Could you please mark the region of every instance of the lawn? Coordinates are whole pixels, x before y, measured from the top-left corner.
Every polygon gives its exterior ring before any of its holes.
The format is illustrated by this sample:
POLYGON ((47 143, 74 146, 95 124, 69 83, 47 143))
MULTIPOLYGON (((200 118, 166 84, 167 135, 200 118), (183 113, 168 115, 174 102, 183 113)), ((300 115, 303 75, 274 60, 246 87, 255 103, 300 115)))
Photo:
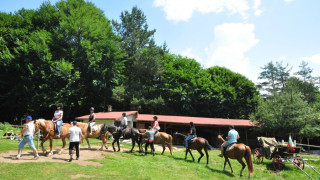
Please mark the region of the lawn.
MULTIPOLYGON (((124 152, 111 153, 105 154, 103 159, 95 159, 91 160, 102 164, 102 166, 82 166, 75 163, 38 162, 20 163, 0 163, 0 179, 70 179, 71 176, 76 175, 82 179, 86 178, 99 179, 222 179, 239 178, 240 164, 234 160, 231 161, 235 173, 231 175, 229 166, 226 168, 226 172, 222 172, 224 159, 217 156, 219 152, 218 150, 210 151, 210 161, 208 166, 204 158, 200 163, 193 163, 188 155, 188 160, 184 160, 185 151, 175 151, 173 157, 167 152, 162 156, 158 151, 155 157, 150 155, 146 156, 137 152, 132 153, 124 152)), ((272 166, 271 161, 265 159, 264 163, 258 165, 254 164, 254 177, 251 179, 308 179, 303 173, 287 163, 284 170, 276 172, 272 170, 272 166)), ((19 141, 13 141, 2 139, 0 141, 0 152, 11 150, 16 150, 19 141)), ((320 158, 317 156, 306 156, 306 158, 316 160, 308 162, 318 170, 320 169, 320 158)), ((121 143, 122 149, 130 147, 130 144, 121 143)), ((93 145, 100 145, 100 141, 96 140, 91 140, 93 145)), ((200 156, 196 151, 192 151, 196 159, 200 156)), ((58 139, 53 142, 59 147, 61 143, 58 139)), ((248 174, 247 167, 244 172, 245 179, 248 174)), ((312 172, 310 168, 306 168, 306 172, 312 172)), ((313 177, 318 178, 314 173, 312 173, 313 177)), ((25 151, 31 150, 26 148, 25 151)))

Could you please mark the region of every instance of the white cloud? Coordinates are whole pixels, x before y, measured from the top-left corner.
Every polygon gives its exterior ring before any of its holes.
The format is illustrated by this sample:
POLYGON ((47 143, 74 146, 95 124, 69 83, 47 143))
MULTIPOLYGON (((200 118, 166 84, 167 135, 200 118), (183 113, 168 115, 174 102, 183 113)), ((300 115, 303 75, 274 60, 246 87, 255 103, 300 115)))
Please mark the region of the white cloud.
POLYGON ((259 8, 261 4, 261 0, 254 0, 253 7, 254 11, 254 15, 259 16, 260 16, 262 12, 261 8, 260 10, 259 8))
POLYGON ((294 0, 283 0, 287 3, 290 3, 294 0))
POLYGON ((202 62, 202 59, 198 56, 190 51, 192 51, 192 48, 188 48, 182 52, 181 53, 182 56, 186 56, 186 57, 194 59, 200 63, 202 62))
POLYGON ((316 64, 320 64, 320 53, 313 55, 309 57, 301 57, 300 59, 304 61, 310 62, 316 64))
MULTIPOLYGON (((166 14, 166 18, 177 22, 180 21, 188 21, 192 16, 194 12, 199 12, 203 14, 212 13, 212 12, 216 13, 227 12, 231 14, 237 14, 241 15, 244 19, 248 19, 248 15, 247 10, 251 9, 246 0, 154 0, 153 5, 157 7, 162 7, 166 14)), ((261 14, 261 12, 257 12, 257 14, 261 14)))
MULTIPOLYGON (((245 57, 245 53, 255 46, 260 40, 256 39, 254 31, 255 27, 253 24, 235 23, 226 23, 215 27, 214 32, 214 37, 215 37, 214 41, 210 46, 210 47, 205 49, 208 56, 207 60, 204 64, 206 68, 217 65, 225 67, 231 70, 245 75, 250 77, 249 67, 250 69, 250 63, 249 58, 245 57)), ((254 80, 251 76, 250 79, 254 80)))

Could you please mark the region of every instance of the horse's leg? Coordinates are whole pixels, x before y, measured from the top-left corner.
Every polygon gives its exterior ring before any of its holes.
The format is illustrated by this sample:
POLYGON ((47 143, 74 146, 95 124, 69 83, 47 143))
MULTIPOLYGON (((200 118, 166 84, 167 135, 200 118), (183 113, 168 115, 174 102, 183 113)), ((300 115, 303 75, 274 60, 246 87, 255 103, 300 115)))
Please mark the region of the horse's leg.
POLYGON ((117 140, 118 152, 120 151, 119 139, 117 140))
POLYGON ((206 155, 207 161, 207 165, 209 161, 209 155, 207 149, 205 148, 204 150, 206 155))
POLYGON ((136 136, 135 139, 136 143, 137 142, 139 149, 139 153, 141 153, 140 144, 139 140, 139 136, 136 136))
POLYGON ((118 140, 114 139, 112 143, 112 145, 114 152, 116 151, 114 145, 114 143, 118 140))
POLYGON ((234 173, 230 162, 228 157, 227 160, 227 161, 231 169, 231 172, 234 173))
POLYGON ((162 154, 160 155, 163 155, 166 147, 165 146, 165 142, 162 141, 161 143, 163 148, 162 154))
POLYGON ((50 150, 48 154, 48 156, 51 156, 53 154, 52 151, 52 144, 53 138, 51 137, 49 138, 50 142, 50 150))
POLYGON ((89 142, 88 137, 86 137, 86 141, 88 145, 88 149, 91 149, 90 143, 89 142))
POLYGON ((132 137, 132 150, 131 148, 130 153, 132 152, 135 146, 135 141, 132 137))
POLYGON ((194 163, 195 160, 192 154, 190 149, 189 148, 189 152, 193 160, 194 163))
POLYGON ((223 171, 225 171, 225 168, 227 161, 228 158, 226 156, 225 159, 223 171))
POLYGON ((201 149, 196 150, 199 152, 201 156, 198 158, 198 163, 200 163, 201 158, 205 155, 203 154, 201 149))
POLYGON ((61 151, 60 149, 59 154, 61 154, 63 152, 66 145, 66 141, 65 138, 62 138, 63 145, 61 151))
POLYGON ((246 166, 242 159, 243 158, 239 158, 237 159, 238 161, 242 166, 242 169, 240 171, 240 176, 243 176, 243 174, 242 174, 244 169, 245 169, 246 166))
POLYGON ((187 155, 189 150, 188 148, 186 149, 185 160, 187 159, 187 155))
POLYGON ((47 138, 46 138, 42 140, 41 143, 42 152, 45 154, 47 153, 46 149, 45 149, 43 144, 45 144, 43 143, 49 139, 47 138))

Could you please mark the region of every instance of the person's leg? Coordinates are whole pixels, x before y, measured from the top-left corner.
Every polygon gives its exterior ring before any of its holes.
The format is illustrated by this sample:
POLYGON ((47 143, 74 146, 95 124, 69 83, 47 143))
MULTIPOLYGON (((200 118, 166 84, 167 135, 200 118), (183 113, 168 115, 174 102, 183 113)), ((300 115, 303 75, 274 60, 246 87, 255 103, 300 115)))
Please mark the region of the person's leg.
POLYGON ((73 157, 73 152, 74 142, 70 142, 69 147, 69 153, 70 157, 69 162, 71 162, 73 158, 72 155, 73 157))
POLYGON ((31 150, 32 148, 34 155, 35 160, 36 158, 37 160, 39 156, 37 151, 34 145, 33 140, 33 136, 27 136, 26 139, 28 144, 31 150))
POLYGON ((147 141, 145 145, 145 155, 147 155, 147 148, 149 144, 149 141, 147 141))
POLYGON ((76 158, 78 161, 79 157, 79 142, 75 142, 76 150, 76 158))
POLYGON ((26 144, 25 137, 20 143, 18 146, 18 152, 17 156, 12 158, 13 159, 20 159, 22 152, 23 149, 25 144, 26 144))
POLYGON ((56 125, 57 123, 56 127, 57 125, 58 135, 59 137, 60 135, 60 127, 62 124, 63 123, 62 120, 58 121, 57 121, 56 125))
POLYGON ((224 147, 226 147, 229 143, 227 141, 225 142, 221 145, 221 154, 218 156, 223 157, 224 155, 224 147))
POLYGON ((192 137, 193 136, 188 136, 185 140, 185 147, 188 148, 188 142, 192 137))
POLYGON ((155 155, 154 142, 155 141, 152 141, 151 146, 150 144, 153 154, 154 157, 155 155))

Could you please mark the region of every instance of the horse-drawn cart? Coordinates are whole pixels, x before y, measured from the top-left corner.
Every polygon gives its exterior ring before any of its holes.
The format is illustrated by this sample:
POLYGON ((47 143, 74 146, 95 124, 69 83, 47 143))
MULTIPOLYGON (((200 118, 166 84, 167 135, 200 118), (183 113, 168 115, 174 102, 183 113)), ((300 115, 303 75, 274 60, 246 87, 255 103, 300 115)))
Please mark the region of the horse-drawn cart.
POLYGON ((300 155, 302 147, 301 146, 293 147, 295 148, 290 150, 290 149, 291 148, 287 147, 287 143, 282 143, 280 142, 278 143, 275 138, 259 137, 258 136, 259 145, 260 143, 260 148, 256 148, 253 152, 253 156, 254 162, 258 164, 263 162, 263 158, 265 158, 271 160, 273 165, 274 170, 281 170, 284 162, 289 162, 306 174, 306 175, 312 179, 313 179, 309 174, 304 171, 304 169, 305 165, 306 165, 312 169, 319 175, 320 175, 320 173, 316 170, 310 165, 309 164, 306 159, 303 159, 300 155))

